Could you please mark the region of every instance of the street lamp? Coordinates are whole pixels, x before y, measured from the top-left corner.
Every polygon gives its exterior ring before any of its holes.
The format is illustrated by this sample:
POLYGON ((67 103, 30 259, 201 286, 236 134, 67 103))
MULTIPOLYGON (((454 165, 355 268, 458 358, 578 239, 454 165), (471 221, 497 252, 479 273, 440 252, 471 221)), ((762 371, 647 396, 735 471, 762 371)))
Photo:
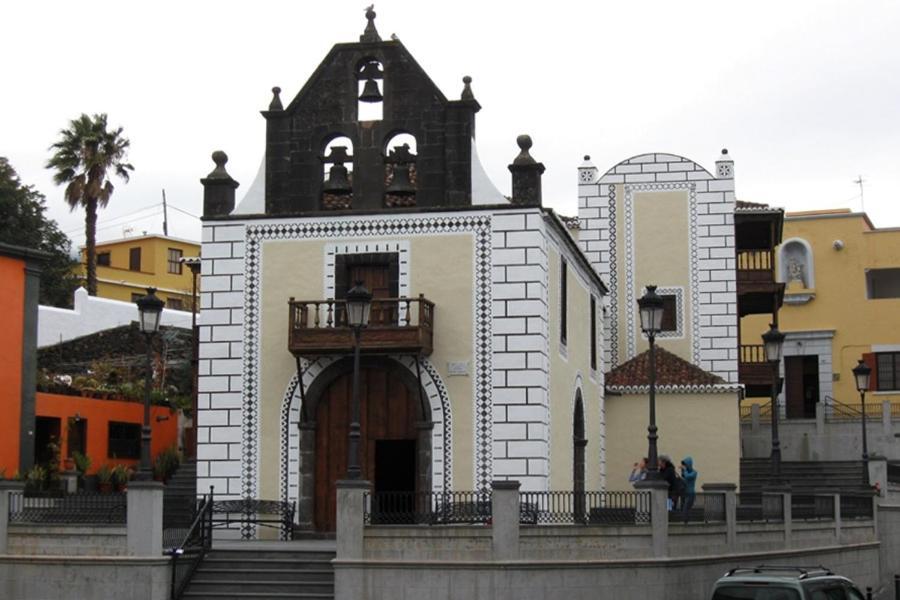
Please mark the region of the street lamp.
POLYGON ((772 438, 771 461, 771 470, 773 482, 780 483, 781 452, 778 431, 778 424, 779 414, 777 398, 778 394, 779 365, 781 359, 785 335, 777 329, 776 325, 772 323, 768 331, 762 335, 766 358, 772 368, 771 407, 771 422, 772 438))
POLYGON ((165 303, 155 295, 156 288, 148 287, 146 295, 136 300, 139 313, 139 321, 140 331, 145 334, 146 342, 146 368, 144 392, 144 415, 141 439, 141 450, 140 467, 135 479, 145 481, 149 481, 153 479, 150 457, 151 448, 150 403, 153 368, 152 367, 152 340, 159 329, 161 314, 165 303))
POLYGON ((646 480, 654 480, 659 478, 657 444, 656 408, 655 403, 656 372, 655 337, 661 331, 664 308, 663 298, 656 293, 656 285, 648 285, 644 296, 637 300, 642 330, 649 340, 649 396, 648 459, 646 480))
POLYGON ((869 456, 867 446, 866 409, 865 404, 865 392, 870 386, 871 368, 860 358, 857 366, 852 369, 855 379, 857 389, 860 395, 862 406, 862 423, 863 465, 864 479, 868 484, 868 464, 869 456))
POLYGON ((353 329, 354 339, 354 356, 352 390, 352 401, 348 439, 348 455, 347 478, 353 480, 361 479, 360 452, 360 413, 359 390, 360 342, 361 329, 367 326, 371 307, 372 294, 363 286, 361 281, 357 281, 354 287, 347 292, 346 299, 346 310, 347 324, 353 329))

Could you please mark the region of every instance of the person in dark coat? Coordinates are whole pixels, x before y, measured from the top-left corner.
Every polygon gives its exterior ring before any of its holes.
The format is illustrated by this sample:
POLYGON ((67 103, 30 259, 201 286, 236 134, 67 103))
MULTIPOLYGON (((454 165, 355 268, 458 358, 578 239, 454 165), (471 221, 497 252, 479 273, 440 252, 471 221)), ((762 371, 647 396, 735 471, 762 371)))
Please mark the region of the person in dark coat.
POLYGON ((673 510, 677 507, 678 499, 682 494, 683 488, 683 482, 679 477, 671 460, 668 455, 662 454, 658 459, 660 475, 661 479, 667 482, 668 486, 668 510, 673 510))

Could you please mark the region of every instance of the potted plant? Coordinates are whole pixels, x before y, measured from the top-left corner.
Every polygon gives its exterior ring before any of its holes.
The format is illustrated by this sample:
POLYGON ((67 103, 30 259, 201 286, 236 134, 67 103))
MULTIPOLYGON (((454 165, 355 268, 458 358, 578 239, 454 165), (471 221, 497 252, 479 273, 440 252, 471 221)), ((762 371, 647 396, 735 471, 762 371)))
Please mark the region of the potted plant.
POLYGON ((90 468, 91 464, 91 459, 86 455, 78 451, 74 451, 71 459, 74 463, 74 467, 78 474, 79 488, 84 489, 86 486, 86 478, 87 472, 90 468))
POLYGON ((113 489, 113 468, 107 464, 103 464, 98 470, 96 474, 98 488, 101 493, 111 493, 113 489))
POLYGON ((165 449, 158 454, 154 462, 154 478, 165 483, 172 477, 179 467, 181 460, 180 455, 175 447, 173 446, 165 449))
POLYGON ((117 492, 121 492, 124 491, 130 478, 130 470, 125 464, 119 464, 112 468, 112 482, 117 492))

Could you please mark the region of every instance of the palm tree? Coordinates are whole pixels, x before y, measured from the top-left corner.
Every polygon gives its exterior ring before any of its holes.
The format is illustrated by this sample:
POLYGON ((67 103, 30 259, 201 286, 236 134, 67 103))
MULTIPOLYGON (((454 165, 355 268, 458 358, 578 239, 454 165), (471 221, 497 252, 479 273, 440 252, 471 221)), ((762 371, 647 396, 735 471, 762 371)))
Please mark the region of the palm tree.
POLYGON ((122 135, 122 127, 107 131, 107 114, 96 114, 91 117, 83 113, 79 118, 72 120, 68 128, 60 131, 60 139, 49 148, 54 153, 45 166, 54 170, 53 180, 58 185, 66 184, 65 199, 73 211, 80 206, 85 210, 86 261, 87 288, 89 295, 96 295, 97 289, 96 266, 96 232, 97 208, 106 206, 114 190, 109 174, 110 170, 127 182, 133 166, 126 162, 129 140, 122 135))

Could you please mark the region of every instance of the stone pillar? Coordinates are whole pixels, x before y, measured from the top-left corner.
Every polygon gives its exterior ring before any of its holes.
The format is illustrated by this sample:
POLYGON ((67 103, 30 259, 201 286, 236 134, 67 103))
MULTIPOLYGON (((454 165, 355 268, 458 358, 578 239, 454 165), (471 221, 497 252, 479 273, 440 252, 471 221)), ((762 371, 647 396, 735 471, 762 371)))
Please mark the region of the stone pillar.
POLYGON ((636 483, 634 487, 640 492, 650 492, 650 515, 651 523, 653 556, 657 558, 668 556, 668 541, 669 513, 667 504, 668 496, 668 484, 662 480, 644 480, 636 483))
POLYGON ((544 165, 534 160, 529 153, 533 140, 527 135, 519 135, 516 140, 521 152, 508 167, 512 175, 512 203, 518 205, 542 206, 541 176, 545 169, 544 165))
POLYGON ((751 405, 751 431, 754 433, 758 432, 760 428, 760 406, 757 402, 751 405))
POLYGON ((370 482, 363 480, 339 480, 336 484, 337 492, 336 551, 336 557, 340 560, 357 560, 363 558, 364 550, 364 514, 365 506, 364 495, 371 487, 370 482))
MULTIPOLYGON (((825 434, 825 413, 826 407, 825 403, 821 402, 817 402, 815 405, 815 409, 816 431, 817 436, 821 436, 825 434)), ((819 445, 817 443, 817 450, 819 445)))
POLYGON ((716 493, 721 493, 724 497, 724 505, 726 528, 726 542, 729 552, 736 552, 737 546, 737 528, 736 507, 737 503, 736 490, 736 485, 729 483, 710 483, 702 485, 703 492, 716 493))
POLYGON ((203 216, 229 215, 235 206, 235 190, 239 184, 227 172, 225 168, 228 158, 224 152, 216 151, 211 155, 216 167, 207 177, 200 180, 204 188, 203 209, 203 216))
POLYGON ((153 481, 134 481, 129 483, 127 491, 127 547, 129 556, 154 557, 162 557, 163 517, 163 502, 164 486, 161 482, 153 481))
POLYGON ((66 470, 61 475, 61 480, 66 493, 73 494, 77 492, 78 484, 78 473, 73 470, 66 470))
MULTIPOLYGON (((891 409, 891 400, 884 400, 882 403, 882 422, 884 435, 890 439, 893 434, 892 430, 891 409)), ((887 449, 885 449, 886 454, 887 449)))
POLYGON ((834 509, 833 507, 834 513, 835 535, 836 543, 841 545, 842 539, 842 524, 841 507, 840 502, 841 498, 840 494, 833 494, 834 509))
POLYGON ((494 560, 509 560, 518 558, 519 552, 519 518, 520 508, 519 495, 520 481, 492 481, 492 547, 494 560))
POLYGON ((873 488, 877 485, 878 492, 877 496, 885 496, 888 485, 887 476, 887 458, 883 456, 870 456, 867 464, 869 483, 873 488))
POLYGON ((0 480, 0 554, 6 554, 8 550, 8 535, 9 513, 12 493, 24 491, 24 483, 16 481, 12 481, 0 480))

